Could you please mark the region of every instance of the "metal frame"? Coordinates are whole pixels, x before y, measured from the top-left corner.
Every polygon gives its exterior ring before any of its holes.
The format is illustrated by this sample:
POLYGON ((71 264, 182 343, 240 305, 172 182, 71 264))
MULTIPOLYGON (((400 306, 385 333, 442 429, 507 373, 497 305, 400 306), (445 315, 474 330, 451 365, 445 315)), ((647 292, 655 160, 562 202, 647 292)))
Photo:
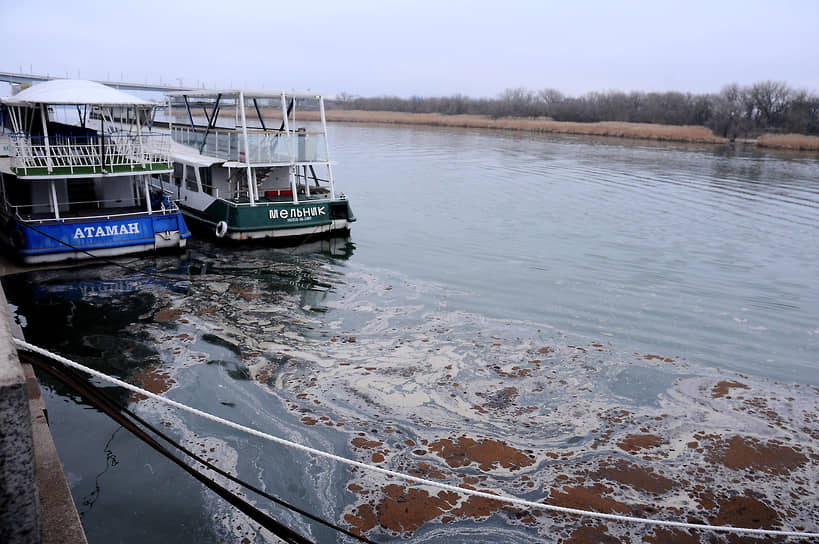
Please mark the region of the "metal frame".
MULTIPOLYGON (((305 92, 279 91, 246 91, 239 89, 221 90, 197 90, 166 93, 169 116, 169 126, 173 139, 181 144, 197 147, 200 155, 206 152, 210 155, 224 159, 223 167, 245 169, 245 184, 250 205, 256 205, 260 200, 255 168, 289 166, 289 179, 293 204, 299 203, 297 178, 307 180, 307 167, 311 169, 316 179, 314 164, 326 164, 328 171, 329 199, 336 199, 333 169, 329 156, 329 147, 324 99, 321 94, 305 92), (321 118, 321 131, 296 132, 292 129, 291 118, 294 122, 297 99, 309 99, 318 101, 321 118), (259 99, 279 100, 281 110, 281 127, 277 130, 266 123, 259 105, 259 99), (234 119, 232 128, 218 126, 217 121, 220 111, 220 106, 226 100, 233 100, 234 119), (315 150, 306 157, 297 154, 296 137, 308 138, 312 135, 324 140, 313 145, 315 150), (184 103, 190 127, 174 126, 174 102, 180 99, 184 103), (204 128, 196 125, 191 112, 192 106, 198 104, 202 106, 207 124, 204 128), (261 129, 249 127, 247 115, 248 101, 252 101, 261 129), (287 150, 277 154, 277 147, 282 138, 286 138, 287 150), (220 149, 220 139, 227 133, 227 149, 220 149), (205 104, 215 99, 210 115, 205 104), (235 149, 231 136, 238 135, 235 149), (304 169, 303 175, 297 171, 304 169)), ((311 197, 308 187, 305 195, 311 197)))

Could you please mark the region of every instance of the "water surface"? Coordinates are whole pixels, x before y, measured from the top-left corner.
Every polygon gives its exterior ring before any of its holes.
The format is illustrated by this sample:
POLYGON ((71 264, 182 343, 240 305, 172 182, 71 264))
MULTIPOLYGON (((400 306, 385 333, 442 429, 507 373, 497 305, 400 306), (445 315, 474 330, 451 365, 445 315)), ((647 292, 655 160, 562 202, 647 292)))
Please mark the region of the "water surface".
MULTIPOLYGON (((133 259, 128 269, 107 265, 28 273, 5 278, 4 285, 30 341, 178 400, 257 429, 337 454, 456 485, 466 485, 557 504, 674 519, 816 530, 819 370, 819 295, 813 287, 819 270, 819 160, 807 155, 760 155, 744 149, 661 145, 461 130, 332 125, 330 135, 339 187, 349 195, 358 219, 350 240, 312 241, 297 249, 226 248, 195 240, 185 256, 133 259), (742 510, 749 517, 724 517, 742 510)), ((230 471, 308 510, 366 534, 375 541, 452 542, 552 542, 574 538, 660 541, 685 535, 636 526, 503 509, 490 502, 456 498, 347 469, 112 390, 120 400, 230 471)), ((275 540, 67 391, 43 379, 53 430, 90 542, 275 540)), ((346 541, 260 498, 253 502, 317 541, 346 541)))

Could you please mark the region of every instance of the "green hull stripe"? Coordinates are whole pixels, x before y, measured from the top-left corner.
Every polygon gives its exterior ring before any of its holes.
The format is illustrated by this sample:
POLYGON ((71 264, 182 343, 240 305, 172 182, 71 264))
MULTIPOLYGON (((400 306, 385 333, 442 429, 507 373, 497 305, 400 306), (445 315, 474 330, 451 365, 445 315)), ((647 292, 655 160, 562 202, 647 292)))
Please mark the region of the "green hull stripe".
POLYGON ((330 225, 334 219, 345 219, 355 221, 347 201, 331 201, 315 202, 309 201, 297 204, 289 203, 278 203, 274 204, 262 203, 255 206, 233 206, 223 200, 217 199, 204 210, 197 210, 180 204, 180 208, 185 215, 199 222, 215 227, 218 222, 225 221, 228 226, 228 231, 243 232, 289 229, 330 225), (333 216, 332 209, 345 207, 346 216, 333 216))

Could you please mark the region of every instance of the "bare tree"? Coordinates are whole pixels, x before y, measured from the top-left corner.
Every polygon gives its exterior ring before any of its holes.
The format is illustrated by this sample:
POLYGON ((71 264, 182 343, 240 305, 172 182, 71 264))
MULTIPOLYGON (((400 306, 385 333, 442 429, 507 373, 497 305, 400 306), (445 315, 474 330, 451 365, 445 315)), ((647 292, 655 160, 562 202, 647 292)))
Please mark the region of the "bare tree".
POLYGON ((568 97, 556 89, 548 88, 535 92, 522 87, 505 89, 498 97, 476 99, 460 94, 444 97, 410 97, 384 96, 367 98, 357 97, 345 92, 338 94, 334 103, 335 107, 425 113, 460 114, 479 114, 497 117, 511 116, 524 117, 548 116, 556 120, 580 122, 621 121, 679 125, 690 124, 707 126, 722 136, 734 138, 740 135, 754 135, 764 131, 783 131, 819 134, 819 97, 807 91, 793 91, 784 82, 762 81, 747 87, 741 87, 736 83, 725 86, 718 94, 697 94, 676 92, 647 93, 635 91, 627 93, 620 91, 591 92, 579 97, 568 97))
POLYGON ((785 83, 772 81, 771 80, 755 83, 749 90, 749 96, 754 108, 755 120, 760 128, 770 128, 777 125, 780 117, 784 111, 789 95, 791 91, 785 83))

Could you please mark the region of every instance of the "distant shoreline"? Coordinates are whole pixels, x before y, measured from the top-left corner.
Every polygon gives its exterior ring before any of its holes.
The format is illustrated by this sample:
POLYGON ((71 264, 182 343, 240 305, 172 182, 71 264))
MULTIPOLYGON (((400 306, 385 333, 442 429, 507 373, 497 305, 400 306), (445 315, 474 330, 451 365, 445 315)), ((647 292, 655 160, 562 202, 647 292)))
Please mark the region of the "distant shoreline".
MULTIPOLYGON (((523 118, 511 117, 495 118, 479 115, 447 115, 435 113, 412 113, 400 112, 328 109, 326 113, 327 121, 332 122, 379 123, 466 128, 479 128, 576 135, 616 137, 629 139, 702 144, 727 144, 729 139, 714 135, 710 129, 702 126, 680 126, 642 123, 610 122, 584 123, 555 121, 549 118, 523 118)), ((763 135, 756 140, 742 140, 765 148, 810 151, 819 152, 819 137, 794 134, 778 135, 763 135)), ((296 117, 309 120, 319 120, 318 112, 300 111, 296 117)))

